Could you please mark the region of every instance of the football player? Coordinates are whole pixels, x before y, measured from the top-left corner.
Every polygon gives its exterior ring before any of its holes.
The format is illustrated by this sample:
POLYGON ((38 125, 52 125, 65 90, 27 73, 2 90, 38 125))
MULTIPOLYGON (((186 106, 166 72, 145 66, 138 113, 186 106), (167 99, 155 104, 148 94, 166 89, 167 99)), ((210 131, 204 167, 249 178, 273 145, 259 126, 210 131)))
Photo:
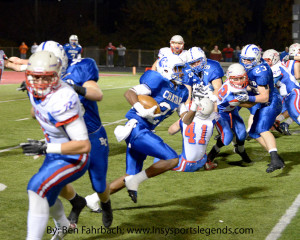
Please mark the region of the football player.
MULTIPOLYGON (((293 43, 289 48, 289 55, 286 56, 282 62, 283 65, 290 71, 293 76, 295 76, 296 80, 300 80, 300 61, 299 57, 300 53, 300 44, 298 43, 293 43)), ((281 113, 276 119, 275 125, 274 127, 280 132, 286 135, 291 135, 290 131, 289 130, 289 126, 293 121, 285 107, 285 102, 283 105, 282 115, 281 113), (286 119, 286 121, 282 122, 284 119, 286 119)))
POLYGON ((82 48, 80 44, 78 42, 78 36, 76 35, 71 35, 69 38, 69 43, 67 43, 64 45, 64 49, 68 57, 69 61, 70 64, 73 59, 79 59, 81 58, 82 48))
POLYGON ((42 52, 37 52, 30 57, 28 66, 26 72, 26 82, 29 98, 34 109, 36 117, 41 126, 45 136, 46 143, 34 140, 30 140, 26 143, 21 144, 24 154, 29 155, 45 155, 44 161, 40 169, 30 180, 27 188, 29 199, 29 207, 27 225, 27 240, 42 239, 44 231, 48 223, 49 214, 53 217, 57 228, 53 237, 63 237, 67 231, 61 231, 76 227, 76 224, 71 224, 65 215, 62 203, 58 198, 59 193, 65 185, 77 179, 83 175, 87 169, 89 164, 88 154, 91 148, 85 123, 83 117, 78 96, 70 86, 60 80, 61 68, 61 61, 52 52, 44 51, 42 52))
POLYGON ((277 152, 276 141, 273 135, 269 130, 272 126, 276 118, 281 111, 282 107, 281 99, 277 90, 274 86, 272 69, 269 66, 261 57, 261 51, 255 44, 249 44, 242 48, 240 59, 240 64, 243 65, 247 73, 249 80, 249 85, 255 92, 256 96, 246 95, 242 95, 245 97, 238 99, 241 101, 246 101, 258 103, 262 103, 260 107, 255 113, 254 116, 253 123, 249 132, 249 136, 257 140, 270 154, 271 158, 271 162, 266 170, 267 174, 284 167, 284 162, 278 154, 277 152))
MULTIPOLYGON (((193 47, 187 51, 183 57, 187 63, 184 69, 184 78, 183 82, 192 88, 192 92, 196 92, 203 87, 209 88, 213 90, 213 95, 211 95, 211 100, 215 103, 215 107, 214 111, 217 112, 217 105, 216 103, 219 89, 222 85, 222 77, 224 76, 224 72, 219 62, 206 58, 205 54, 201 48, 197 47, 193 47)), ((205 164, 205 169, 210 170, 214 169, 217 165, 211 161, 213 160, 208 159, 208 160, 205 164)))
MULTIPOLYGON (((106 131, 102 124, 99 113, 97 102, 102 100, 103 94, 97 83, 99 76, 99 70, 94 60, 90 58, 74 59, 71 64, 64 71, 61 79, 71 85, 78 94, 81 103, 85 111, 83 116, 88 130, 89 138, 91 143, 90 164, 88 169, 92 186, 99 196, 101 200, 102 216, 103 225, 108 228, 112 223, 113 217, 110 198, 109 188, 106 179, 108 164, 108 157, 109 149, 106 131)), ((69 200, 73 207, 69 217, 70 221, 77 223, 81 211, 86 205, 86 200, 75 192, 71 185, 67 185, 60 195, 69 200)), ((44 51, 46 50, 54 52, 65 63, 64 66, 66 66, 67 59, 64 50, 60 44, 52 41, 46 41, 38 47, 37 51, 44 51)))
POLYGON ((159 60, 157 67, 157 71, 150 70, 145 72, 140 79, 140 84, 126 91, 125 97, 132 107, 126 114, 126 118, 129 120, 125 127, 119 126, 114 130, 118 141, 125 140, 127 144, 126 161, 126 174, 112 182, 109 186, 112 194, 126 187, 133 202, 137 203, 137 192, 139 184, 148 179, 156 176, 174 168, 178 163, 178 154, 158 136, 154 134, 152 130, 161 122, 172 114, 176 110, 183 122, 188 125, 191 123, 195 115, 199 102, 197 99, 193 102, 189 111, 184 104, 188 97, 188 90, 182 83, 182 78, 183 74, 182 70, 184 63, 177 55, 168 55, 159 60), (161 114, 153 114, 157 107, 156 105, 146 110, 138 100, 138 95, 148 95, 155 99, 159 105, 161 110, 161 114), (144 170, 142 170, 144 161, 147 156, 151 156, 161 159, 144 170))
POLYGON ((157 62, 165 56, 172 55, 177 55, 181 57, 184 53, 187 50, 184 50, 184 41, 182 36, 178 35, 175 35, 171 38, 170 43, 170 47, 165 47, 160 49, 158 54, 158 58, 154 63, 152 66, 152 70, 157 70, 157 62))
MULTIPOLYGON (((279 53, 274 49, 270 49, 265 51, 263 55, 263 59, 268 63, 272 70, 274 79, 275 85, 279 90, 280 95, 283 97, 283 101, 284 107, 282 111, 283 112, 287 111, 289 116, 300 126, 300 103, 299 99, 300 93, 300 86, 296 79, 294 75, 292 75, 288 68, 281 64, 279 57, 279 53)), ((285 117, 281 114, 275 119, 282 121, 285 117)))
MULTIPOLYGON (((243 162, 248 163, 252 163, 244 148, 244 144, 247 134, 244 122, 242 118, 239 114, 239 110, 236 106, 242 107, 247 105, 239 101, 240 95, 247 94, 248 79, 247 74, 243 66, 237 63, 233 63, 235 64, 230 65, 227 71, 227 79, 219 90, 217 104, 218 102, 218 109, 220 116, 220 118, 216 125, 219 135, 217 139, 217 143, 212 148, 208 155, 208 160, 213 161, 220 151, 220 148, 231 143, 233 140, 235 149, 233 150, 237 153, 242 157, 243 162)), ((254 106, 254 103, 249 105, 254 106)))
MULTIPOLYGON (((209 141, 213 133, 214 124, 215 124, 219 117, 219 115, 215 112, 213 112, 214 108, 214 104, 209 98, 205 97, 200 100, 200 102, 196 114, 191 124, 187 125, 180 119, 171 125, 168 130, 169 134, 173 135, 180 131, 182 135, 182 152, 179 156, 179 162, 177 166, 171 169, 175 171, 186 172, 194 172, 198 170, 203 167, 207 160, 206 150, 209 141)), ((155 162, 159 161, 159 159, 155 158, 154 161, 155 162)))

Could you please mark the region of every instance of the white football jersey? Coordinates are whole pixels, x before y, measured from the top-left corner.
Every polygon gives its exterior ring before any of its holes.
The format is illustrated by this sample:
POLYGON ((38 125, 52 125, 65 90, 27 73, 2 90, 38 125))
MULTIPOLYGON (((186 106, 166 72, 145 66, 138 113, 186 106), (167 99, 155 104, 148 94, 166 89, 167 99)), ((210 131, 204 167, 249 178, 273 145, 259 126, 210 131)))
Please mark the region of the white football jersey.
POLYGON ((47 143, 60 143, 69 142, 70 139, 64 128, 64 125, 71 122, 76 119, 83 116, 80 101, 75 91, 67 84, 61 81, 61 86, 55 91, 47 95, 45 99, 41 100, 33 97, 31 93, 29 93, 29 97, 32 105, 34 108, 35 115, 41 126, 45 136, 47 143))
POLYGON ((180 125, 182 133, 183 141, 183 150, 182 154, 185 159, 189 161, 197 161, 203 158, 205 154, 208 143, 213 133, 214 125, 216 121, 215 117, 217 116, 213 112, 210 117, 204 120, 199 118, 195 117, 193 121, 190 125, 184 124, 180 119, 180 125))
MULTIPOLYGON (((167 47, 163 47, 165 48, 161 48, 159 51, 158 55, 159 59, 164 58, 162 57, 167 56, 171 54, 172 54, 176 55, 172 52, 171 48, 167 47)), ((179 56, 180 57, 184 60, 186 58, 184 58, 186 50, 183 50, 179 56)))

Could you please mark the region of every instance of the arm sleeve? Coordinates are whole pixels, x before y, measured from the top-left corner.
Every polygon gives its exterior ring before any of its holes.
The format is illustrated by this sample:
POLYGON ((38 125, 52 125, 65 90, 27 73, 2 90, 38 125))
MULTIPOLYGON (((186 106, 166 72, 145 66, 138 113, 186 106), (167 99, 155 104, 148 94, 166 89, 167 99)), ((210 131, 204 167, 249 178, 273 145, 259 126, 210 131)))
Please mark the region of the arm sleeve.
POLYGON ((88 138, 88 134, 86 126, 83 118, 81 117, 73 121, 67 124, 66 124, 65 128, 67 133, 71 140, 79 141, 82 140, 87 140, 88 138))

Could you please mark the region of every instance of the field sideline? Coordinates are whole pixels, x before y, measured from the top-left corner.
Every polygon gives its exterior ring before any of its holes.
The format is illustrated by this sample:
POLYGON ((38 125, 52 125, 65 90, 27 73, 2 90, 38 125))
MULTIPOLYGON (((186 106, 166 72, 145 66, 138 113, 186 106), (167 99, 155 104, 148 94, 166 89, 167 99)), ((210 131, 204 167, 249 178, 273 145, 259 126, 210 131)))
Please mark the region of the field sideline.
MULTIPOLYGON (((68 236, 64 239, 164 239, 246 239, 256 240, 265 239, 272 240, 277 239, 286 240, 299 239, 300 233, 300 191, 299 187, 300 171, 300 129, 298 125, 293 123, 290 128, 293 135, 285 136, 273 131, 277 141, 278 152, 286 162, 286 167, 267 175, 265 171, 270 160, 268 154, 253 140, 247 141, 245 146, 254 164, 250 166, 240 165, 240 159, 238 155, 233 153, 233 145, 225 146, 216 159, 219 163, 219 167, 212 171, 201 170, 194 173, 183 173, 170 171, 141 184, 138 193, 138 203, 134 204, 128 196, 127 191, 123 190, 111 196, 114 218, 112 228, 108 231, 102 228, 101 214, 91 213, 87 208, 82 211, 78 226, 78 232, 68 236)), ((0 131, 0 234, 3 239, 25 239, 28 204, 26 189, 29 179, 38 171, 43 159, 24 156, 20 148, 16 148, 21 142, 25 142, 27 138, 42 139, 43 135, 37 122, 29 117, 30 103, 26 98, 26 93, 15 91, 19 84, 6 84, 2 82, 0 89, 1 126, 0 131)), ((118 124, 124 124, 125 115, 130 107, 123 95, 126 89, 137 84, 140 74, 133 76, 129 74, 111 76, 110 73, 102 73, 99 84, 105 95, 103 101, 99 103, 100 115, 108 135, 110 147, 109 166, 107 178, 109 182, 125 174, 125 156, 126 146, 125 142, 117 143, 113 131, 118 124)), ((167 129, 178 117, 174 114, 157 127, 156 132, 162 138, 179 153, 181 152, 181 135, 168 136, 167 129)), ((87 173, 73 184, 78 193, 84 196, 93 193, 87 173)), ((248 110, 242 108, 241 113, 247 126, 248 110)), ((62 199, 67 215, 70 210, 70 204, 62 199)), ((145 162, 144 168, 152 164, 153 158, 149 157, 145 162)), ((208 152, 214 143, 213 136, 208 146, 208 152)), ((51 235, 46 232, 43 239, 50 239, 51 235)), ((49 227, 54 225, 51 218, 48 223, 49 227)))

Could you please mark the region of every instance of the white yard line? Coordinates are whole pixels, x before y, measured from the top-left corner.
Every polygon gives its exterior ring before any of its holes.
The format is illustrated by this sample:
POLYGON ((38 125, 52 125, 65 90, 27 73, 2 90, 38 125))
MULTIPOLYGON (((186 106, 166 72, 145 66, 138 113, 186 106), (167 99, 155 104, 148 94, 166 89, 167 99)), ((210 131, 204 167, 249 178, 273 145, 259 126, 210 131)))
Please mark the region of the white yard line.
POLYGON ((25 99, 18 99, 12 100, 0 101, 0 103, 12 102, 17 101, 21 101, 28 100, 28 98, 23 98, 25 99))
POLYGON ((279 221, 272 230, 265 240, 276 240, 280 238, 282 233, 289 224, 291 221, 295 216, 300 207, 300 194, 299 194, 291 206, 287 209, 285 214, 283 215, 279 221))
POLYGON ((24 118, 22 119, 18 119, 14 121, 22 121, 30 119, 28 118, 24 118))
POLYGON ((126 119, 120 119, 122 120, 117 120, 117 121, 104 124, 103 125, 103 126, 107 126, 111 125, 122 122, 128 120, 126 119))

